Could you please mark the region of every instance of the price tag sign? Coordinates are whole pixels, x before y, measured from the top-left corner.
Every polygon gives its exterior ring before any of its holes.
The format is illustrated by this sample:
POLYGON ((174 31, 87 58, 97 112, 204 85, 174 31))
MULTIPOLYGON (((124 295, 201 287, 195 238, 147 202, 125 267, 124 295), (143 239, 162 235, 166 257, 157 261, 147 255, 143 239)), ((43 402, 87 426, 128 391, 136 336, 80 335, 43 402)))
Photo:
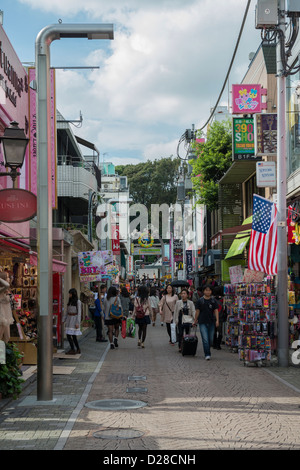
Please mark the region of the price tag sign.
POLYGON ((250 160, 261 160, 261 158, 257 158, 255 155, 254 126, 254 118, 233 118, 233 161, 250 160))

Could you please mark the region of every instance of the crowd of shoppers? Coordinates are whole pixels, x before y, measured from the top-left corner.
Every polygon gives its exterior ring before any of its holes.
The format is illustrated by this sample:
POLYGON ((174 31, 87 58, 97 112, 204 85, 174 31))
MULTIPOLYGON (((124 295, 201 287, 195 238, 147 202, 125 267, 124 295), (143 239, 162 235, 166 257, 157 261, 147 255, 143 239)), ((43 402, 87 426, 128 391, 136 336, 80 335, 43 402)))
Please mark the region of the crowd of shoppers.
MULTIPOLYGON (((166 325, 167 338, 172 346, 177 342, 179 352, 182 352, 182 344, 184 336, 190 334, 192 328, 199 326, 205 360, 211 359, 211 349, 221 349, 223 322, 227 319, 223 306, 223 288, 214 283, 214 287, 210 284, 200 286, 196 289, 190 288, 182 288, 178 294, 170 283, 163 289, 159 289, 155 286, 140 285, 129 291, 125 286, 120 291, 114 286, 107 288, 103 285, 96 289, 94 295, 94 304, 91 309, 93 319, 96 332, 96 342, 110 342, 110 349, 119 348, 119 337, 122 319, 132 318, 137 326, 137 343, 138 347, 144 348, 147 334, 147 326, 151 324, 155 328, 158 317, 161 326, 166 325), (112 315, 113 307, 121 313, 118 317, 112 315), (172 332, 171 324, 175 324, 176 340, 172 332)), ((76 354, 80 353, 78 341, 78 336, 82 334, 80 329, 81 315, 81 304, 76 289, 69 289, 69 299, 64 319, 65 331, 70 347, 68 354, 76 354)))

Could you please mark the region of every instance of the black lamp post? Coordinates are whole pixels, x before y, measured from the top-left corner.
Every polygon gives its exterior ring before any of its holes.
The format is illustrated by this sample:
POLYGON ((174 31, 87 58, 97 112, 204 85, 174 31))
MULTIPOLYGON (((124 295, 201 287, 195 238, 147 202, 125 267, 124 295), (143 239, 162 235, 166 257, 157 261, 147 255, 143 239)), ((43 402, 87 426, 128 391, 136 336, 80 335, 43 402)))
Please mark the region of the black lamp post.
POLYGON ((26 136, 23 129, 18 128, 18 122, 12 122, 10 127, 6 128, 2 137, 0 137, 0 141, 2 142, 4 163, 6 168, 9 167, 11 171, 9 173, 5 172, 0 173, 0 176, 10 176, 13 181, 14 187, 17 176, 21 174, 16 170, 22 167, 24 161, 26 150, 29 140, 26 136))

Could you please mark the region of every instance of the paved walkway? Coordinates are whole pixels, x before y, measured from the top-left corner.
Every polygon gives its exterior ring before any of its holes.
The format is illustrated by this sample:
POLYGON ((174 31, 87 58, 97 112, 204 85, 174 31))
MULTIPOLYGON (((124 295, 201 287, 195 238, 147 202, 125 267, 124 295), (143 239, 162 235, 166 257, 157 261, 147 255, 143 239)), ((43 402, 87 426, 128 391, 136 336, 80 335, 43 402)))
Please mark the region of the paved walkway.
POLYGON ((81 340, 81 356, 77 358, 54 359, 53 398, 52 402, 41 402, 36 400, 36 372, 29 376, 26 386, 18 400, 0 400, 0 450, 44 450, 159 451, 214 449, 300 449, 300 436, 297 430, 300 425, 300 370, 296 367, 281 369, 275 366, 266 368, 246 367, 238 360, 238 356, 225 349, 213 352, 211 361, 204 361, 201 340, 195 357, 181 356, 176 345, 169 346, 166 327, 148 327, 145 349, 138 348, 136 339, 119 339, 119 349, 110 350, 107 343, 95 343, 95 330, 91 329, 81 340), (119 401, 128 406, 128 400, 133 400, 138 408, 118 410, 119 401), (106 404, 112 408, 98 409, 101 400, 107 400, 106 404))

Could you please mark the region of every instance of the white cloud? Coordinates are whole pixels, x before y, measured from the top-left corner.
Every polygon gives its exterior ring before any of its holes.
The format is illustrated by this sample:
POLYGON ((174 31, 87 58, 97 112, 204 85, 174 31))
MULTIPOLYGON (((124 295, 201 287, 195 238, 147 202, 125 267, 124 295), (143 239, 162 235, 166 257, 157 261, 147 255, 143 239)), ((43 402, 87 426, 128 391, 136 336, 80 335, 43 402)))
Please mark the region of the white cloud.
MULTIPOLYGON (((57 106, 67 118, 76 118, 80 109, 84 116, 83 128, 78 130, 85 139, 93 141, 100 150, 115 155, 115 159, 122 158, 122 152, 132 157, 153 158, 175 154, 178 141, 183 132, 193 124, 200 125, 205 122, 220 92, 233 52, 246 6, 246 1, 236 0, 156 0, 147 1, 135 0, 115 0, 110 2, 98 0, 50 0, 21 0, 32 8, 67 16, 68 22, 78 13, 84 13, 84 21, 97 20, 115 23, 115 40, 106 45, 93 41, 93 50, 88 56, 81 59, 88 65, 100 66, 99 70, 88 73, 71 72, 57 73, 57 106)), ((256 49, 260 41, 259 32, 255 31, 252 8, 245 33, 238 61, 232 72, 230 79, 238 83, 241 71, 246 72, 249 51, 256 49)))

